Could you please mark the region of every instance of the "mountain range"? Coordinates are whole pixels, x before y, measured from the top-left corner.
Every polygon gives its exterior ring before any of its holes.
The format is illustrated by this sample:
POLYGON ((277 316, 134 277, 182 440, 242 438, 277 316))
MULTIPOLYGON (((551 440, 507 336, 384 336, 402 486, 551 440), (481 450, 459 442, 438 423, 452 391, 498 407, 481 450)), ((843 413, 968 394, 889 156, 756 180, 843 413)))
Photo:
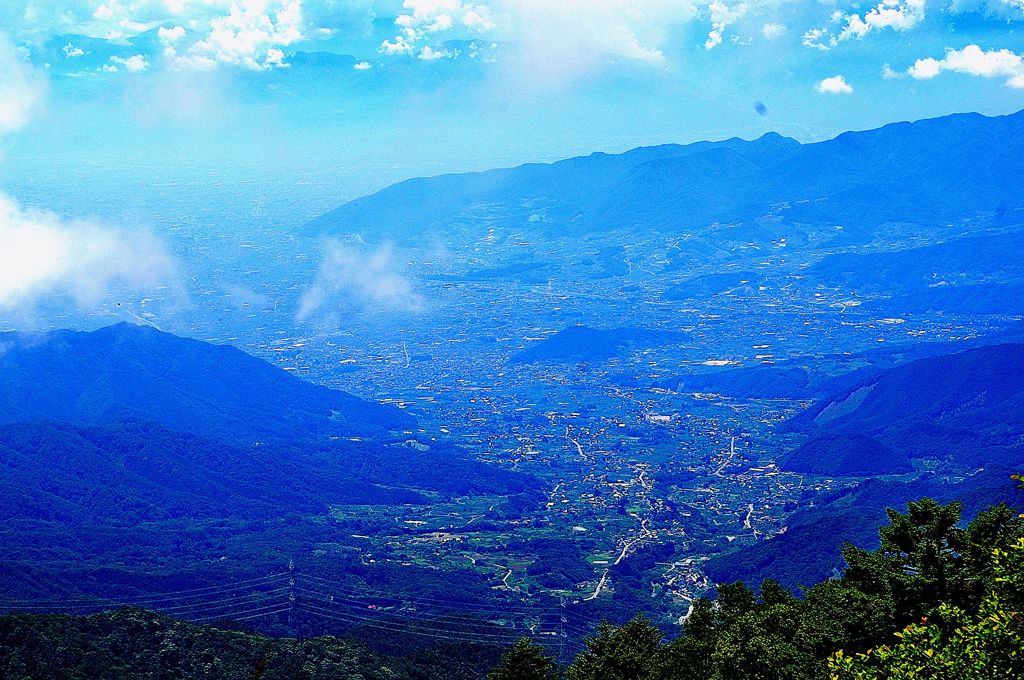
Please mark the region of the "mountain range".
POLYGON ((549 164, 529 164, 514 168, 409 180, 347 203, 306 225, 307 234, 359 234, 371 240, 422 239, 425 234, 495 226, 553 233, 591 234, 611 230, 680 234, 739 224, 755 230, 759 222, 813 225, 825 238, 834 239, 837 228, 845 243, 868 243, 884 225, 904 223, 943 225, 984 215, 1003 215, 1016 208, 1017 180, 1024 171, 1024 112, 998 117, 963 114, 843 134, 825 142, 806 144, 772 133, 749 142, 742 139, 640 148, 616 156, 600 153, 549 164))

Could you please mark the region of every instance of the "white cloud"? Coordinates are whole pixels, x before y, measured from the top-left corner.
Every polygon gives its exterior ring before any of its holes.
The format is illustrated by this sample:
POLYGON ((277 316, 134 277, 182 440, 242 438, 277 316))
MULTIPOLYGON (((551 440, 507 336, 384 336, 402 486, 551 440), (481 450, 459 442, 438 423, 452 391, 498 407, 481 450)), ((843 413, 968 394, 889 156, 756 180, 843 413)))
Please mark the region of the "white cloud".
POLYGON ((392 40, 386 40, 381 43, 380 49, 381 53, 391 56, 398 55, 407 55, 412 53, 415 49, 413 44, 405 35, 398 35, 392 40))
POLYGON ((429 46, 424 46, 417 57, 421 60, 430 61, 441 59, 450 56, 445 50, 436 50, 429 46))
POLYGON ((826 28, 812 28, 805 32, 802 38, 802 44, 807 47, 824 51, 831 49, 831 46, 835 43, 835 39, 826 28))
POLYGON ((1017 20, 1024 19, 1024 0, 952 0, 949 5, 949 12, 956 14, 974 12, 1009 20, 1017 20))
POLYGON ((0 135, 20 129, 28 123, 32 114, 41 107, 47 88, 47 82, 23 60, 14 46, 0 32, 0 135))
POLYGON ((119 65, 129 72, 134 73, 139 73, 145 71, 149 68, 149 63, 143 55, 139 54, 126 58, 111 56, 110 61, 114 64, 119 65))
POLYGON ((367 61, 361 61, 353 65, 353 69, 360 71, 366 71, 371 69, 372 65, 367 61))
POLYGON ((842 75, 836 75, 822 80, 817 83, 815 87, 816 91, 820 93, 833 94, 851 94, 853 89, 842 75))
POLYGON ((233 2, 228 14, 214 18, 209 23, 209 30, 205 37, 194 43, 179 57, 176 49, 168 55, 177 67, 208 69, 211 64, 226 64, 238 66, 251 70, 262 70, 276 66, 284 66, 283 61, 275 59, 281 47, 289 45, 303 38, 303 28, 301 0, 249 0, 245 2, 233 2))
POLYGON ((871 9, 862 17, 858 13, 845 16, 846 25, 839 34, 839 40, 844 40, 852 37, 861 38, 874 30, 889 28, 899 31, 905 31, 913 28, 925 19, 925 0, 884 0, 871 9))
POLYGON ((285 55, 283 51, 277 48, 269 48, 266 52, 263 61, 264 66, 268 67, 272 66, 277 67, 287 67, 290 65, 284 62, 285 55))
POLYGON ((935 59, 931 57, 917 60, 914 65, 908 69, 908 74, 917 79, 929 79, 938 75, 942 69, 941 63, 935 59))
POLYGON ((1006 49, 986 51, 976 44, 971 44, 960 50, 947 49, 944 58, 940 60, 930 57, 917 60, 906 72, 912 77, 921 80, 934 78, 944 71, 953 72, 988 78, 1006 78, 1006 86, 1017 89, 1024 89, 1024 56, 1006 49))
POLYGON ((763 37, 770 39, 776 39, 782 37, 787 31, 786 26, 780 23, 769 22, 763 25, 762 32, 763 37))
POLYGON ((69 43, 64 46, 62 50, 66 58, 76 58, 85 55, 85 51, 81 48, 69 43))
POLYGON ((480 32, 487 32, 493 30, 496 26, 489 16, 489 10, 485 7, 479 7, 476 9, 469 9, 462 17, 462 24, 468 28, 480 32))
POLYGON ((115 15, 113 9, 106 5, 100 4, 93 13, 93 18, 102 21, 108 21, 114 18, 115 15))
POLYGON ((83 221, 64 222, 50 212, 24 211, 10 198, 0 195, 0 309, 11 310, 30 309, 43 299, 69 299, 83 309, 99 304, 115 287, 126 286, 133 290, 151 291, 166 286, 174 287, 177 277, 176 263, 157 239, 148 234, 122 231, 83 221))
POLYGON ((907 31, 914 28, 924 20, 926 15, 926 0, 882 0, 862 15, 857 13, 845 14, 839 10, 832 13, 831 22, 841 26, 837 32, 827 27, 812 28, 805 32, 802 42, 805 46, 821 50, 828 50, 847 40, 863 38, 872 32, 889 28, 901 32, 907 31))
MULTIPOLYGON (((158 240, 148 234, 119 231, 86 221, 64 221, 48 211, 25 211, 10 197, 0 194, 0 310, 29 311, 44 298, 67 298, 84 308, 100 302, 114 286, 125 285, 134 290, 172 286, 177 279, 175 262, 158 240)), ((16 130, 28 123, 31 112, 39 106, 45 91, 45 81, 24 62, 6 39, 0 36, 0 134, 16 130)))
POLYGON ((882 70, 882 77, 887 80, 898 79, 904 75, 893 69, 889 63, 884 63, 882 70))
POLYGON ((168 43, 174 43, 185 37, 186 31, 184 27, 180 26, 175 26, 171 28, 166 28, 162 26, 158 29, 158 36, 161 41, 168 43))
MULTIPOLYGON (((604 0, 600 3, 587 0, 490 0, 486 3, 472 3, 461 0, 406 0, 403 5, 406 11, 396 19, 396 36, 381 43, 380 52, 386 55, 420 55, 424 45, 437 45, 437 33, 449 32, 455 37, 468 38, 482 33, 501 44, 502 82, 507 89, 546 90, 563 86, 577 77, 599 70, 612 61, 622 60, 661 64, 665 62, 664 48, 669 45, 675 28, 698 17, 699 7, 708 6, 707 0, 604 0)), ((722 31, 742 10, 726 6, 722 0, 714 0, 713 18, 722 31)))
POLYGON ((424 308, 424 299, 415 289, 411 280, 402 272, 391 248, 386 246, 374 251, 349 247, 335 240, 325 242, 323 257, 313 283, 302 295, 296 321, 303 322, 317 316, 332 318, 347 310, 398 312, 418 312, 424 308))
MULTIPOLYGON (((399 32, 393 39, 382 42, 379 50, 385 55, 406 55, 416 53, 418 45, 428 38, 430 34, 452 30, 456 25, 474 33, 487 33, 497 26, 491 18, 491 8, 483 4, 464 3, 460 0, 405 0, 402 5, 406 12, 398 16, 394 22, 399 32)), ((436 59, 438 52, 429 49, 429 45, 419 50, 419 58, 426 60, 436 59)))
POLYGON ((721 0, 713 0, 709 6, 710 18, 712 27, 704 44, 705 49, 712 49, 721 43, 727 27, 745 15, 748 10, 748 6, 744 1, 732 7, 721 0))

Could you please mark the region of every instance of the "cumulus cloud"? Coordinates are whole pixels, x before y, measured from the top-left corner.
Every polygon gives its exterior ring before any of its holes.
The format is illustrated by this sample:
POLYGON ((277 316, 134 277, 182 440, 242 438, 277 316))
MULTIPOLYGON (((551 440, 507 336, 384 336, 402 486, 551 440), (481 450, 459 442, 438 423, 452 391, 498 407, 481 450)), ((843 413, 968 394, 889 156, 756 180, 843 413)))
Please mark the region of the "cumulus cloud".
POLYGON ((831 94, 851 94, 853 90, 852 86, 848 83, 843 75, 838 75, 826 78, 818 82, 815 87, 816 91, 820 93, 831 94))
POLYGON ((181 26, 176 26, 169 28, 161 26, 158 30, 158 36, 161 41, 168 43, 174 43, 185 37, 186 33, 185 28, 181 26))
POLYGON ((805 46, 821 50, 828 50, 847 40, 863 38, 872 32, 887 29, 903 32, 914 28, 924 20, 926 15, 926 0, 882 0, 863 14, 834 11, 831 17, 831 23, 838 26, 838 30, 822 27, 812 28, 805 32, 802 41, 805 46))
POLYGON ((435 49, 428 45, 423 47, 418 56, 419 60, 431 61, 452 56, 451 54, 444 50, 435 49))
MULTIPOLYGON (((450 30, 459 27, 473 33, 486 33, 497 27, 491 17, 491 8, 487 5, 462 2, 462 0, 404 0, 403 5, 404 13, 398 15, 394 22, 399 32, 393 39, 383 41, 380 47, 382 53, 388 55, 406 55, 414 53, 423 41, 430 39, 431 34, 450 30)), ((419 49, 420 58, 430 60, 435 52, 427 45, 419 49)))
POLYGON ((861 38, 872 31, 887 28, 891 28, 898 31, 905 31, 915 27, 925 18, 925 0, 885 0, 868 11, 863 17, 858 14, 852 14, 845 17, 846 24, 838 36, 841 41, 852 37, 861 38))
POLYGON ((709 6, 710 17, 712 27, 704 44, 705 49, 712 49, 721 43, 727 27, 745 15, 748 10, 748 5, 744 2, 731 6, 720 0, 713 0, 709 6))
POLYGON ((411 279, 403 273, 391 247, 386 246, 373 251, 348 246, 336 240, 330 240, 325 243, 323 256, 313 283, 302 295, 296 317, 297 322, 307 321, 317 316, 332 319, 342 312, 354 310, 368 312, 418 312, 424 308, 424 298, 416 291, 411 279))
POLYGON ((209 29, 203 38, 195 42, 182 52, 173 46, 166 47, 164 53, 175 67, 207 70, 221 64, 238 66, 251 70, 262 70, 285 65, 282 48, 303 38, 303 26, 301 0, 250 0, 246 2, 233 2, 227 15, 218 16, 209 22, 209 29))
MULTIPOLYGON (((0 2, 0 25, 12 26, 23 38, 35 41, 41 36, 75 34, 110 40, 124 40, 155 28, 167 60, 173 68, 207 70, 222 65, 230 65, 256 70, 282 66, 283 62, 273 60, 274 53, 303 38, 312 27, 304 20, 302 9, 303 0, 101 0, 65 0, 59 3, 48 0, 27 0, 22 11, 6 8, 0 2)), ((335 5, 369 5, 369 1, 316 3, 307 1, 309 5, 320 6, 317 19, 322 20, 339 20, 343 12, 333 9, 335 5)), ((157 54, 145 54, 145 58, 150 61, 157 54)))
POLYGON ((144 56, 140 54, 136 54, 127 58, 122 58, 117 56, 113 56, 109 59, 113 64, 121 66, 127 71, 133 73, 143 72, 149 68, 149 63, 144 56))
MULTIPOLYGON (((579 76, 594 72, 614 61, 631 61, 659 65, 665 62, 664 48, 669 44, 674 28, 700 17, 700 8, 709 5, 705 0, 604 0, 600 3, 589 0, 489 0, 485 3, 474 3, 461 0, 404 0, 405 11, 396 19, 396 36, 381 43, 380 52, 386 55, 421 55, 424 46, 436 46, 442 33, 453 37, 474 38, 485 37, 502 44, 500 60, 508 77, 502 77, 503 84, 541 91, 562 86, 579 76)), ((713 13, 722 31, 730 21, 723 0, 715 0, 716 9, 713 13)))
POLYGON ((906 72, 912 77, 921 80, 933 78, 946 71, 960 73, 988 78, 1005 78, 1007 86, 1017 89, 1024 89, 1024 56, 1006 49, 986 51, 976 44, 970 44, 960 50, 947 49, 943 59, 927 58, 917 60, 906 72))

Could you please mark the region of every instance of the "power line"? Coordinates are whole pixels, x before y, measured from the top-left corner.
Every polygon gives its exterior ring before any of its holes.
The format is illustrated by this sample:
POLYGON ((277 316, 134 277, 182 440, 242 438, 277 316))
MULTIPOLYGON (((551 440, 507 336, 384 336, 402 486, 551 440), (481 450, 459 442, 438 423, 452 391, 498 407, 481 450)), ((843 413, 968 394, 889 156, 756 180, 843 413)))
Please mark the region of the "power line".
POLYGON ((138 597, 98 598, 92 601, 73 601, 69 599, 0 599, 0 609, 45 613, 60 612, 83 613, 112 606, 135 606, 148 608, 163 614, 197 622, 225 619, 241 621, 284 613, 289 613, 289 633, 294 636, 292 617, 298 610, 312 617, 409 635, 466 642, 510 643, 526 635, 544 643, 558 645, 560 656, 578 645, 577 640, 592 634, 595 621, 567 605, 563 596, 555 607, 532 607, 522 602, 469 602, 438 597, 405 595, 338 583, 322 577, 297 574, 291 563, 288 571, 221 585, 151 594, 138 597), (402 603, 396 609, 373 601, 382 600, 402 603))
POLYGON ((372 620, 395 623, 413 622, 409 625, 422 624, 457 632, 478 633, 487 634, 497 629, 525 629, 529 626, 500 624, 480 619, 459 619, 453 620, 445 616, 438 616, 421 612, 394 612, 382 610, 369 610, 363 605, 341 602, 318 602, 307 602, 311 606, 319 606, 325 609, 356 616, 356 612, 361 612, 363 620, 372 620), (338 607, 343 609, 334 609, 338 607))
POLYGON ((367 597, 377 597, 384 599, 405 601, 435 605, 447 605, 466 610, 478 608, 492 610, 502 609, 508 611, 536 612, 538 608, 518 604, 502 605, 462 601, 423 596, 408 596, 391 592, 378 591, 368 588, 361 588, 357 591, 348 590, 352 586, 347 586, 322 578, 309 575, 301 575, 301 578, 317 581, 324 583, 340 592, 367 597))
POLYGON ((452 634, 443 634, 434 630, 427 630, 399 625, 388 625, 381 622, 363 618, 356 615, 325 610, 309 605, 305 605, 301 607, 304 611, 312 611, 315 615, 365 627, 419 636, 444 639, 463 642, 481 642, 481 637, 487 637, 486 642, 498 643, 502 642, 510 644, 522 637, 514 634, 500 635, 473 634, 469 635, 459 635, 450 631, 444 631, 452 634))
MULTIPOLYGON (((137 598, 121 597, 107 597, 97 596, 97 601, 112 603, 124 602, 130 604, 153 600, 170 599, 174 597, 186 597, 191 595, 202 596, 210 592, 236 590, 248 586, 254 586, 262 582, 266 582, 286 576, 289 572, 282 572, 276 574, 214 586, 186 590, 155 593, 141 596, 137 598)), ((28 598, 21 599, 5 598, 0 598, 0 607, 8 603, 19 603, 23 602, 35 604, 43 604, 49 602, 65 603, 69 602, 71 598, 54 598, 50 599, 28 598)))
MULTIPOLYGON (((418 627, 428 625, 434 628, 443 628, 443 622, 436 619, 419 619, 407 617, 396 617, 383 612, 379 615, 368 612, 364 609, 350 610, 341 610, 323 606, 315 603, 302 601, 300 605, 314 608, 320 611, 325 611, 359 619, 360 621, 379 622, 390 625, 418 627)), ((494 624, 483 624, 484 631, 465 631, 469 633, 490 636, 494 635, 503 636, 508 633, 494 633, 495 630, 507 629, 510 627, 494 624)), ((458 629, 446 628, 444 632, 459 633, 467 628, 460 625, 458 629)))
MULTIPOLYGON (((446 608, 433 605, 424 608, 424 612, 418 609, 410 611, 407 607, 400 609, 411 614, 445 618, 460 619, 470 621, 479 621, 495 619, 535 618, 553 614, 553 610, 536 609, 532 610, 524 610, 518 613, 499 608, 485 610, 451 611, 446 608), (432 608, 437 611, 427 611, 432 608)), ((346 604, 351 604, 360 608, 385 610, 386 606, 382 607, 369 598, 337 592, 326 592, 299 587, 297 591, 310 596, 317 596, 326 600, 346 604)), ((406 600, 399 598, 392 598, 398 601, 405 603, 406 600)))
MULTIPOLYGON (((264 607, 246 610, 230 615, 230 620, 236 621, 239 620, 247 620, 253 618, 279 613, 287 610, 288 606, 280 603, 275 605, 268 605, 264 607), (252 612, 260 612, 262 613, 243 616, 252 612)), ((195 618, 194 621, 205 621, 223 619, 225 615, 219 614, 195 618)))

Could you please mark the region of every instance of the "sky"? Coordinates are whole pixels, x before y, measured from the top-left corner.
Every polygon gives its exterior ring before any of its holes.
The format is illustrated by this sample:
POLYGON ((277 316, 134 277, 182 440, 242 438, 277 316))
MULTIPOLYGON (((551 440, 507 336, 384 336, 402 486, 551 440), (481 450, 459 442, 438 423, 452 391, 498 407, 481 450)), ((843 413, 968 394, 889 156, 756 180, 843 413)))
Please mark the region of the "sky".
MULTIPOLYGON (((261 181, 281 192, 312 197, 321 210, 406 177, 506 166, 660 143, 757 137, 771 130, 808 142, 850 130, 965 111, 996 115, 1024 109, 1024 0, 534 0, 8 0, 0 3, 0 316, 31 319, 40 304, 58 299, 79 310, 93 310, 118 285, 146 295, 158 290, 169 306, 188 306, 181 261, 163 238, 137 223, 94 216, 101 204, 144 204, 156 186, 197 178, 217 190, 219 180, 261 181)), ((352 254, 328 250, 297 315, 313 315, 336 290, 362 286, 365 279, 351 276, 352 254)), ((381 304, 404 293, 401 279, 385 287, 381 304)), ((382 252, 370 265, 387 271, 391 255, 382 252)))
POLYGON ((21 163, 86 163, 104 167, 143 165, 241 168, 285 173, 304 169, 385 165, 396 176, 490 167, 602 151, 620 151, 646 144, 757 136, 771 129, 807 142, 846 131, 961 111, 1001 114, 1024 108, 1024 0, 889 0, 857 3, 820 0, 390 0, 29 0, 0 3, 6 60, 30 67, 47 92, 30 103, 6 98, 0 105, 0 126, 8 130, 0 147, 11 172, 21 163))

